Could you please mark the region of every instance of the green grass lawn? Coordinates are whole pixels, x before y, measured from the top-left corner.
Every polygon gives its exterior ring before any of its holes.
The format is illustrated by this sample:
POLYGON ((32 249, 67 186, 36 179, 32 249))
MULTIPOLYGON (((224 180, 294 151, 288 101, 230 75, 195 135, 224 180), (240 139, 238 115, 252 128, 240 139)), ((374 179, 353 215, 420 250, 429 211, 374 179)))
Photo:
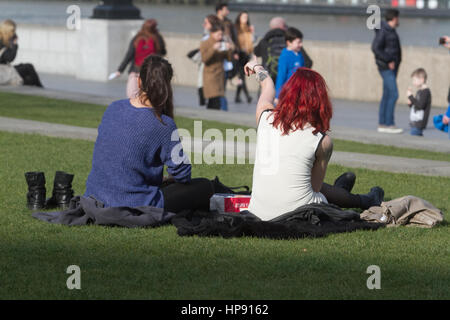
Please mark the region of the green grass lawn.
MULTIPOLYGON (((70 227, 45 223, 32 218, 25 205, 27 188, 24 176, 25 171, 45 171, 47 180, 47 194, 51 193, 55 170, 63 170, 75 174, 74 187, 76 195, 84 193, 84 184, 90 169, 93 142, 0 132, 0 164, 0 299, 278 299, 450 299, 450 227, 448 223, 432 229, 409 228, 404 227, 331 235, 325 238, 292 240, 274 240, 250 238, 228 239, 217 238, 179 237, 173 225, 152 229, 131 229, 98 226, 70 227), (366 270, 369 265, 378 265, 381 269, 381 290, 369 290, 366 286, 367 277, 366 270), (70 265, 78 265, 81 269, 81 290, 68 290, 66 268, 70 265)), ((448 221, 450 209, 450 178, 445 178, 391 173, 361 169, 352 169, 358 175, 354 191, 358 193, 366 192, 373 184, 384 187, 388 200, 409 194, 420 196, 444 211, 448 221)), ((226 185, 251 184, 252 165, 193 165, 193 175, 212 178, 217 174, 226 185)), ((330 165, 325 181, 331 182, 347 168, 330 165)))
MULTIPOLYGON (((40 121, 70 125, 93 128, 97 128, 100 122, 106 106, 62 100, 4 92, 0 92, 0 99, 2 103, 0 106, 0 116, 40 121)), ((446 153, 432 152, 412 149, 361 143, 357 142, 334 139, 334 150, 341 151, 376 154, 412 158, 446 161, 450 161, 450 155, 446 153)), ((203 131, 212 128, 216 128, 223 132, 225 138, 225 129, 241 128, 248 129, 249 127, 212 121, 202 120, 202 125, 203 131)), ((182 117, 176 117, 176 121, 178 128, 183 128, 193 132, 195 119, 191 119, 182 117)))

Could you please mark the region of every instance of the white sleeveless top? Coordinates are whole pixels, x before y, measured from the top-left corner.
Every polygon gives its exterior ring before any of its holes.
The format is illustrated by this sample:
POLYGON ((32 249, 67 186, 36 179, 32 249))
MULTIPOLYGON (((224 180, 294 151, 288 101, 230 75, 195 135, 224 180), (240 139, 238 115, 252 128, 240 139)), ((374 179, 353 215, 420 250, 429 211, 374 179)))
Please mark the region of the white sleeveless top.
POLYGON ((267 221, 285 213, 292 211, 303 205, 314 203, 327 203, 325 196, 319 192, 314 192, 311 183, 311 172, 315 159, 315 153, 319 144, 323 137, 322 133, 313 134, 314 128, 310 127, 292 132, 283 136, 281 130, 274 128, 271 124, 273 120, 273 111, 264 111, 261 116, 257 131, 257 140, 251 199, 248 210, 263 220, 267 221))

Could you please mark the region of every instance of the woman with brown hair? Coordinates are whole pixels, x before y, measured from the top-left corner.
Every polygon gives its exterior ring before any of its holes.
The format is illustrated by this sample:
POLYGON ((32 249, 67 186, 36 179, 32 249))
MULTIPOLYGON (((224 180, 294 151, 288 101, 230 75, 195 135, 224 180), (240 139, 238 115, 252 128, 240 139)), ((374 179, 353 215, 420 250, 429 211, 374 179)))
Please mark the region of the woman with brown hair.
POLYGON ((138 93, 138 89, 137 80, 140 68, 145 58, 152 54, 160 55, 162 56, 166 55, 165 43, 157 28, 157 21, 154 19, 148 19, 143 24, 140 30, 131 41, 127 52, 115 75, 116 77, 123 73, 127 65, 130 64, 127 86, 127 98, 134 98, 138 93))
POLYGON ((244 71, 244 65, 248 62, 250 58, 253 53, 254 45, 253 47, 254 37, 254 29, 253 25, 251 25, 248 13, 247 11, 242 11, 237 16, 235 24, 235 28, 237 31, 238 44, 239 44, 238 52, 239 58, 237 62, 238 66, 237 65, 239 79, 239 83, 237 87, 235 102, 238 103, 242 102, 239 96, 242 90, 246 96, 248 104, 253 100, 248 91, 244 71))
POLYGON ((234 48, 233 43, 224 41, 224 28, 222 24, 215 24, 211 26, 209 38, 201 42, 200 47, 201 59, 204 64, 203 75, 203 90, 205 98, 208 99, 207 109, 227 110, 225 94, 225 73, 223 65, 226 59, 231 59, 234 48))
POLYGON ((98 128, 98 135, 94 148, 91 171, 86 182, 85 197, 92 197, 101 202, 107 207, 129 207, 150 206, 162 208, 166 211, 176 213, 184 209, 209 210, 209 199, 214 193, 214 183, 207 179, 199 178, 191 179, 191 165, 183 149, 173 117, 173 96, 171 82, 173 71, 168 61, 158 55, 151 55, 144 60, 137 80, 139 88, 137 97, 115 101, 109 105, 98 128), (167 167, 168 178, 163 178, 164 167, 167 167))
POLYGON ((11 20, 6 20, 0 23, 0 84, 19 85, 31 85, 41 87, 43 87, 33 65, 28 63, 15 65, 15 66, 9 65, 16 57, 18 49, 18 38, 16 34, 16 24, 11 20))

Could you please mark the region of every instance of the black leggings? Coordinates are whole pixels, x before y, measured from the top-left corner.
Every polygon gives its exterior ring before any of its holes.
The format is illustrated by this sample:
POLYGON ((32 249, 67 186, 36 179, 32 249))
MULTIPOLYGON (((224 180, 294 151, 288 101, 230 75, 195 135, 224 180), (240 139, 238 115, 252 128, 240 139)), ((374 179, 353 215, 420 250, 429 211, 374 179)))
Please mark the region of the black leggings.
MULTIPOLYGON (((214 187, 210 180, 203 178, 196 178, 185 184, 175 182, 161 188, 164 199, 164 209, 169 212, 177 213, 183 210, 200 210, 209 211, 209 201, 214 193, 214 187)), ((324 183, 323 184, 320 192, 325 196, 329 203, 334 204, 342 208, 360 208, 362 207, 360 195, 351 193, 342 188, 324 183)))
POLYGON ((238 85, 236 93, 236 98, 237 100, 240 96, 241 91, 243 91, 247 99, 250 97, 246 83, 246 78, 244 70, 244 66, 239 65, 239 78, 241 79, 242 83, 239 85, 238 85))
POLYGON ((177 213, 183 210, 202 210, 209 211, 209 201, 214 193, 214 187, 210 180, 203 178, 196 178, 185 184, 181 183, 173 183, 161 188, 164 199, 164 209, 169 212, 177 213))
POLYGON ((362 206, 361 201, 361 197, 357 194, 353 194, 343 188, 323 183, 322 187, 320 191, 326 198, 329 203, 334 204, 342 208, 361 208, 362 206))

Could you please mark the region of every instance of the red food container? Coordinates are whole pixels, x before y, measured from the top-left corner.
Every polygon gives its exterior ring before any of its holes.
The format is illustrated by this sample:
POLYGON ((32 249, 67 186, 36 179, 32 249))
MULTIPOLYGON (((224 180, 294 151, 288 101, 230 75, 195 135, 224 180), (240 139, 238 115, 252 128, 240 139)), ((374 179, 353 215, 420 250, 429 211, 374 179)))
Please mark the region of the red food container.
POLYGON ((227 194, 223 194, 219 193, 213 195, 210 199, 210 210, 212 211, 216 210, 222 213, 238 213, 242 211, 247 210, 250 202, 251 196, 249 195, 227 194))

